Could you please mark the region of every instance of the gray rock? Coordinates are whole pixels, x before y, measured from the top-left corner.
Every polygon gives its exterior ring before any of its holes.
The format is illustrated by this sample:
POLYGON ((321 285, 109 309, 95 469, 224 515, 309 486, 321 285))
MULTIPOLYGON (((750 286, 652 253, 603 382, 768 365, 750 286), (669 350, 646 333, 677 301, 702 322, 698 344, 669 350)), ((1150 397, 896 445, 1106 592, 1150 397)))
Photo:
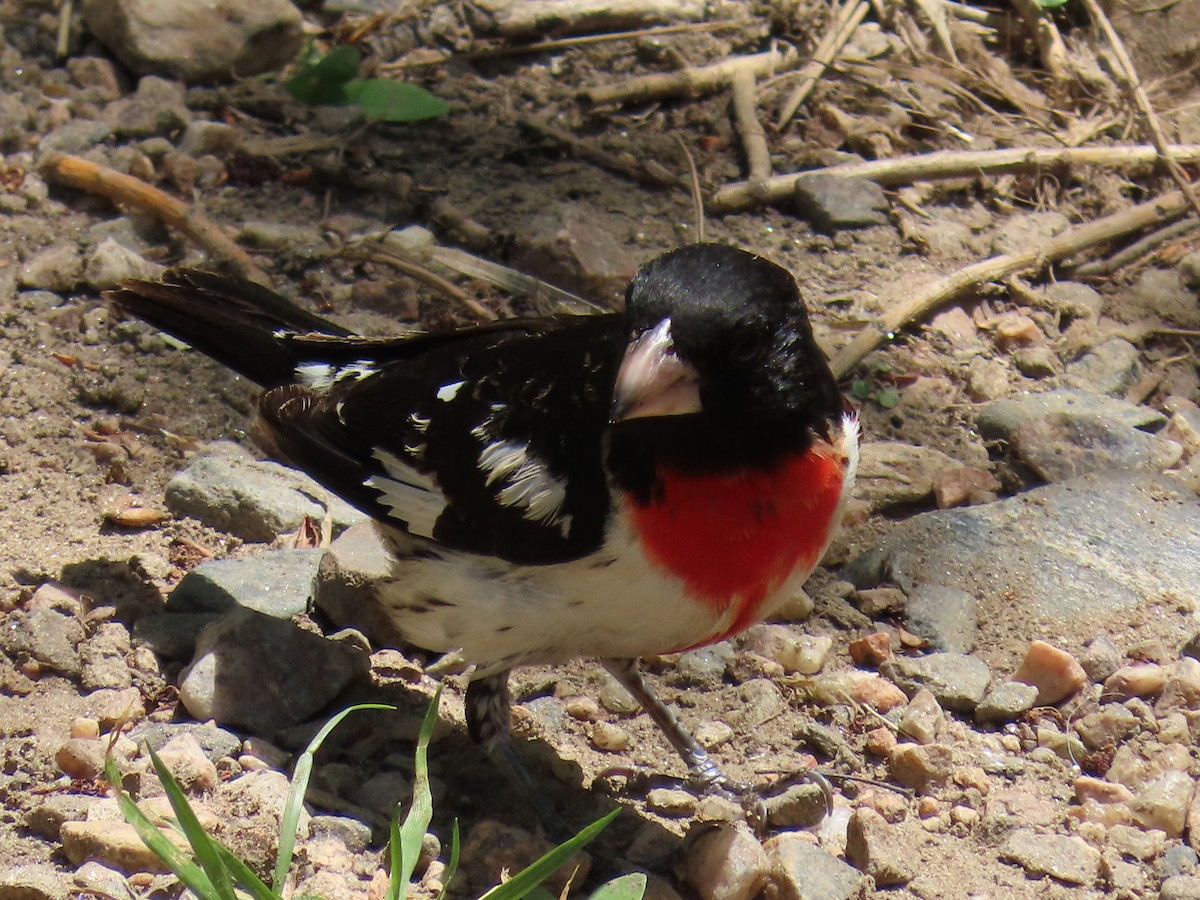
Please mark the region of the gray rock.
POLYGON ((1092 682, 1101 683, 1114 674, 1123 662, 1123 656, 1117 647, 1105 635, 1099 635, 1087 644, 1079 658, 1080 664, 1092 682))
POLYGON ((1049 347, 1043 346, 1035 346, 1016 350, 1011 355, 1011 359, 1015 367, 1025 376, 1034 379, 1043 379, 1057 374, 1061 367, 1057 357, 1049 347))
POLYGON ((57 867, 44 863, 30 863, 13 867, 0 874, 0 900, 57 900, 68 895, 68 885, 65 873, 60 872, 57 867))
POLYGON ((999 851, 1000 859, 1021 865, 1030 876, 1048 875, 1069 884, 1087 885, 1092 883, 1098 875, 1101 859, 1100 853, 1079 837, 1039 833, 1029 828, 1021 828, 1010 835, 999 851))
POLYGON ((180 723, 145 723, 131 730, 127 736, 139 744, 146 744, 156 752, 171 740, 181 735, 188 735, 194 739, 209 760, 215 763, 224 758, 234 758, 241 752, 242 740, 239 736, 210 722, 199 723, 184 722, 180 723))
POLYGON ((239 607, 254 610, 283 620, 307 612, 314 596, 317 577, 325 551, 318 549, 273 550, 243 559, 212 560, 201 563, 189 571, 167 598, 166 609, 168 614, 226 612, 239 607))
POLYGON ((799 177, 794 185, 797 211, 819 231, 830 233, 846 229, 887 224, 888 200, 882 188, 874 182, 865 179, 849 178, 834 175, 815 174, 799 177))
POLYGON ((184 88, 182 84, 152 75, 146 75, 139 82, 135 93, 131 96, 113 103, 106 108, 105 115, 120 136, 138 138, 172 134, 185 127, 193 116, 184 101, 184 88))
POLYGON ((568 203, 554 205, 534 219, 517 237, 510 264, 522 271, 582 295, 601 299, 622 297, 626 285, 638 267, 638 261, 621 234, 628 227, 625 222, 591 206, 568 203))
POLYGON ((997 686, 980 701, 975 710, 975 720, 981 723, 995 722, 1000 723, 1012 721, 1033 707, 1038 697, 1038 690, 1036 686, 1013 681, 1007 681, 997 686))
POLYGON ((977 415, 976 426, 981 436, 989 440, 1012 440, 1023 422, 1057 413, 1089 413, 1142 430, 1154 431, 1166 424, 1167 418, 1158 411, 1122 400, 1100 396, 1077 389, 1064 388, 1048 392, 996 400, 984 406, 977 415))
POLYGON ((720 644, 698 648, 681 654, 676 665, 676 670, 684 684, 700 687, 715 687, 723 683, 727 669, 735 655, 727 641, 720 644))
POLYGON ((125 660, 131 649, 130 636, 124 625, 117 623, 105 623, 98 628, 94 634, 81 644, 80 653, 82 663, 81 684, 88 691, 107 688, 112 689, 125 689, 132 685, 132 674, 125 660))
POLYGON ((328 640, 285 621, 241 608, 204 629, 198 642, 196 659, 180 674, 180 699, 193 717, 239 728, 265 736, 302 721, 319 711, 351 683, 368 678, 370 656, 359 647, 328 640))
POLYGON ((220 452, 200 457, 171 480, 165 491, 166 504, 173 513, 193 517, 212 527, 229 532, 247 541, 268 542, 299 527, 306 516, 319 523, 324 518, 327 501, 336 531, 366 519, 364 515, 329 493, 304 474, 272 462, 252 460, 220 452))
POLYGON ((260 0, 224 3, 220 6, 203 6, 170 0, 85 0, 81 9, 87 28, 129 68, 139 74, 154 73, 168 75, 189 83, 228 80, 279 69, 296 55, 303 41, 301 13, 287 0, 260 0))
POLYGON ((1177 875, 1167 878, 1162 884, 1158 896, 1158 900, 1200 900, 1200 877, 1192 875, 1177 875))
POLYGON ((312 838, 330 837, 339 841, 351 852, 362 852, 367 850, 372 841, 372 828, 367 824, 348 816, 326 815, 314 815, 310 821, 310 834, 312 838))
POLYGON ((871 441, 863 444, 860 454, 855 486, 855 498, 866 502, 872 511, 879 511, 893 506, 924 501, 932 495, 934 478, 939 473, 952 469, 961 468, 961 464, 947 455, 932 448, 891 441, 871 441))
POLYGON ((912 840, 902 828, 891 824, 878 812, 869 808, 860 808, 855 810, 851 816, 847 833, 846 852, 847 859, 858 869, 874 878, 876 887, 886 887, 906 884, 915 877, 918 860, 912 852, 912 840))
POLYGON ((30 657, 45 667, 69 676, 78 677, 83 670, 79 646, 84 637, 84 630, 75 618, 49 608, 41 608, 30 611, 17 610, 9 614, 0 633, 0 649, 13 658, 23 655, 30 657))
POLYGON ((129 887, 125 876, 120 872, 94 861, 88 861, 78 868, 72 877, 74 886, 83 889, 91 896, 110 898, 114 900, 134 900, 134 895, 129 887))
POLYGON ((1176 844, 1167 849, 1165 853, 1155 863, 1154 868, 1157 875, 1164 879, 1182 875, 1192 874, 1200 861, 1200 856, 1192 847, 1182 844, 1176 844))
POLYGON ((915 583, 907 597, 906 609, 909 630, 930 642, 932 649, 962 654, 970 652, 975 647, 977 627, 977 602, 975 596, 958 588, 939 584, 915 583))
POLYGON ((922 688, 929 690, 943 708, 961 712, 972 712, 983 697, 991 680, 991 674, 986 664, 980 659, 962 654, 942 652, 922 657, 893 657, 880 664, 879 673, 894 682, 911 698, 922 688))
POLYGON ((772 867, 772 879, 779 892, 780 900, 861 900, 874 892, 871 878, 830 853, 814 845, 802 835, 795 833, 784 833, 770 839, 765 845, 772 867))
POLYGON ((97 797, 82 794, 56 793, 43 796, 37 805, 24 814, 23 823, 33 833, 50 840, 57 840, 62 824, 67 821, 81 821, 87 818, 87 809, 98 801, 97 797))
POLYGON ((194 652, 196 641, 204 628, 220 618, 220 613, 181 613, 176 612, 154 614, 140 618, 134 625, 133 636, 135 643, 140 646, 147 646, 162 658, 177 660, 190 658, 194 652))
POLYGON ((817 824, 828 814, 826 798, 820 786, 810 783, 793 784, 779 794, 771 795, 765 799, 768 825, 775 828, 804 828, 817 824))
POLYGON ((24 262, 19 274, 19 284, 23 287, 62 293, 70 291, 82 280, 83 270, 83 262, 77 247, 72 244, 62 243, 55 245, 24 262))
POLYGON ((1071 385, 1118 398, 1139 379, 1141 372, 1140 353, 1134 345, 1124 339, 1112 338, 1098 345, 1079 359, 1068 365, 1064 381, 1071 385))
POLYGON ((84 266, 84 280, 88 286, 97 292, 115 287, 120 281, 128 278, 145 279, 155 279, 161 272, 163 267, 147 260, 111 238, 105 238, 89 254, 84 266))
POLYGON ((1013 445, 1018 456, 1045 481, 1054 483, 1092 473, 1120 469, 1133 469, 1158 473, 1178 462, 1182 455, 1182 448, 1178 443, 1092 413, 1061 412, 1023 422, 1017 431, 1013 445))
POLYGON ((53 130, 40 142, 39 149, 44 153, 51 150, 78 155, 99 145, 108 139, 114 133, 110 125, 95 119, 75 118, 53 130))
POLYGON ((1002 596, 1019 599, 1021 616, 1089 621, 1116 609, 1131 609, 1149 599, 1171 594, 1200 602, 1200 500, 1169 478, 1117 471, 1038 488, 1013 498, 981 506, 920 514, 898 525, 870 554, 874 564, 901 586, 928 580, 956 586, 984 600, 1002 596))

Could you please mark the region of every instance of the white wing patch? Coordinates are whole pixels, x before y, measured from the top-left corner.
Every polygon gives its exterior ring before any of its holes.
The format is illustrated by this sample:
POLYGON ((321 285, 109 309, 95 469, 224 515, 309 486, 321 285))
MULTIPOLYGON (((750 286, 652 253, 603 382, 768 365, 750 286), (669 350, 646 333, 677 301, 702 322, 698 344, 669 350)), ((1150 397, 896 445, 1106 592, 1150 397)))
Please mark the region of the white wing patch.
POLYGON ((455 398, 465 382, 460 380, 456 382, 446 384, 441 386, 436 392, 436 396, 439 401, 446 402, 452 402, 455 398))
POLYGON ((374 458, 383 465, 387 475, 373 475, 364 481, 364 485, 380 492, 380 500, 395 517, 405 522, 410 532, 423 537, 432 538, 436 522, 447 506, 433 479, 417 470, 392 453, 376 448, 373 453, 374 458))
POLYGON ((522 507, 522 516, 532 521, 558 525, 564 536, 568 534, 572 516, 559 514, 566 496, 566 485, 547 470, 544 465, 531 456, 527 445, 514 441, 498 441, 487 445, 480 453, 479 464, 486 474, 486 484, 490 486, 498 482, 504 483, 496 498, 502 505, 522 507))
POLYGON ((296 367, 295 376, 298 381, 310 390, 317 394, 327 393, 339 382, 345 379, 361 380, 375 374, 378 370, 370 360, 361 359, 339 367, 326 363, 317 362, 303 363, 296 367))

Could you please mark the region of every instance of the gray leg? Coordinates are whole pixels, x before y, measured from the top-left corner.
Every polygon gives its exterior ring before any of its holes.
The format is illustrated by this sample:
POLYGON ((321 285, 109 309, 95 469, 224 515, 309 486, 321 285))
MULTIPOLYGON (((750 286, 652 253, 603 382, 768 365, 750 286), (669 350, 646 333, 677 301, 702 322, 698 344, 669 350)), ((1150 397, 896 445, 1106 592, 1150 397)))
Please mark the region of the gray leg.
POLYGON ((470 681, 466 689, 465 712, 469 734, 484 750, 496 765, 529 803, 548 834, 553 840, 562 841, 572 834, 540 788, 528 767, 514 749, 509 738, 511 701, 508 685, 509 671, 470 681))
POLYGON ((692 783, 701 791, 716 787, 737 794, 746 793, 746 787, 728 778, 680 721, 673 711, 660 700, 645 681, 635 659, 605 658, 601 663, 630 693, 642 706, 686 763, 692 783))

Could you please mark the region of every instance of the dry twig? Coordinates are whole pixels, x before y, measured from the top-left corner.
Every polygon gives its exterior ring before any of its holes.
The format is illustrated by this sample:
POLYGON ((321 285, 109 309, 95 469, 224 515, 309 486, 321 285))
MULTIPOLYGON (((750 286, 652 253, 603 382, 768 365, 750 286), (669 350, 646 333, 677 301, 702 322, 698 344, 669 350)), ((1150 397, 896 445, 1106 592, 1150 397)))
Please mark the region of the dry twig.
MULTIPOLYGON (((762 182, 740 182, 727 185, 716 192, 709 204, 710 213, 722 213, 749 209, 757 205, 787 200, 793 196, 797 179, 810 174, 827 174, 868 179, 882 185, 908 184, 914 181, 1031 170, 1068 165, 1095 165, 1113 168, 1129 168, 1154 164, 1160 157, 1158 150, 1150 145, 1126 145, 1109 147, 1069 148, 1020 148, 985 151, 945 151, 852 163, 774 176, 762 182)), ((1176 160, 1189 162, 1200 161, 1200 144, 1171 145, 1170 150, 1176 160)))
POLYGON ((589 102, 596 105, 637 103, 675 98, 695 98, 715 91, 729 84, 737 70, 746 69, 759 79, 796 66, 798 57, 789 47, 782 52, 774 50, 759 54, 725 59, 707 66, 686 68, 671 72, 653 74, 630 79, 616 84, 595 86, 584 91, 583 96, 589 102))
POLYGON ((868 0, 852 0, 839 9, 831 25, 814 52, 812 57, 802 70, 800 82, 781 107, 775 126, 775 130, 781 130, 787 125, 811 92, 824 72, 835 60, 858 26, 863 20, 869 8, 868 0))
POLYGON ((748 177, 751 182, 768 178, 771 172, 769 150, 765 132, 758 117, 755 98, 755 78, 749 71, 742 70, 734 74, 732 85, 732 103, 736 128, 741 138, 748 165, 748 177))
POLYGON ((868 354, 906 327, 923 320, 932 313, 985 284, 1023 271, 1039 269, 1098 245, 1150 227, 1168 222, 1186 213, 1190 203, 1181 191, 1176 191, 1157 199, 1135 206, 1093 222, 1074 227, 1031 250, 996 256, 967 267, 927 287, 890 309, 878 324, 870 324, 832 359, 831 367, 838 378, 846 376, 868 354))
POLYGON ((1200 219, 1190 218, 1183 221, 1170 224, 1145 236, 1103 259, 1092 261, 1073 268, 1070 275, 1076 278, 1088 278, 1106 276, 1136 262, 1160 247, 1186 235, 1200 227, 1200 219))
POLYGON ((573 156, 630 179, 638 183, 654 187, 678 186, 680 180, 660 166, 648 166, 635 159, 629 154, 613 154, 596 145, 593 141, 581 140, 541 119, 523 118, 517 121, 518 127, 537 136, 566 148, 573 156))
POLYGON ((1035 0, 1011 0, 1034 38, 1043 67, 1052 78, 1063 81, 1069 78, 1067 51, 1060 34, 1049 13, 1035 0))
POLYGON ((72 155, 52 151, 44 157, 41 166, 43 173, 49 180, 97 194, 156 217, 170 227, 185 234, 212 256, 224 263, 241 276, 264 285, 270 285, 270 278, 255 265, 249 254, 227 237, 217 224, 179 200, 135 177, 72 155))
POLYGON ((1145 120, 1152 140, 1172 177, 1195 210, 1200 214, 1200 201, 1167 141, 1159 120, 1142 85, 1135 68, 1120 38, 1103 10, 1095 0, 1082 0, 1096 25, 1103 33, 1115 53, 1121 68, 1126 89, 1130 91, 1145 120))

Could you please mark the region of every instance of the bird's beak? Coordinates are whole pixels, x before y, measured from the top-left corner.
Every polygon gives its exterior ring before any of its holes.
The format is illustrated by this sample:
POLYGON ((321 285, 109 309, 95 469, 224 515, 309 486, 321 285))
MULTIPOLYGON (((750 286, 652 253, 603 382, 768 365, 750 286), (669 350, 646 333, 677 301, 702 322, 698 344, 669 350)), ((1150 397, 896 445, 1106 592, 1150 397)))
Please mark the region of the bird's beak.
POLYGON ((694 367, 680 359, 675 353, 671 331, 671 320, 667 318, 635 340, 627 349, 617 374, 611 418, 613 422, 641 418, 692 414, 700 412, 699 377, 694 367))

